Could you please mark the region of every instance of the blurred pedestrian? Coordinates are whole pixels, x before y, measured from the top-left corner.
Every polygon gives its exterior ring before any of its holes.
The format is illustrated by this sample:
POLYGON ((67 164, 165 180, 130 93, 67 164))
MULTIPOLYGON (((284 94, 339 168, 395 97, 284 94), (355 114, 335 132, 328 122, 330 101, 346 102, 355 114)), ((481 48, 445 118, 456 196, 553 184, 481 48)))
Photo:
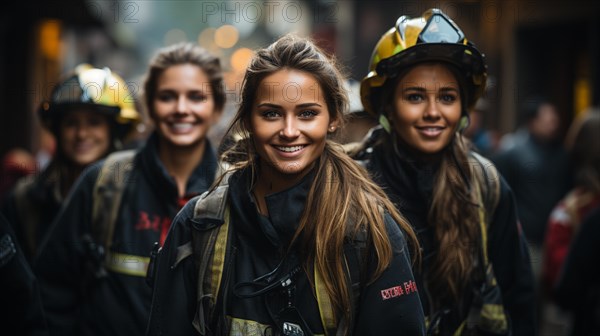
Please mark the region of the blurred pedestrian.
POLYGON ((539 282, 542 263, 542 246, 544 241, 548 219, 552 209, 570 188, 572 179, 568 157, 561 140, 560 133, 560 118, 556 106, 543 97, 533 97, 526 100, 523 107, 523 112, 526 118, 528 134, 522 143, 507 150, 499 152, 492 159, 512 189, 515 195, 520 222, 526 237, 529 243, 535 280, 539 282))
POLYGON ((376 182, 382 186, 401 213, 405 215, 417 233, 423 253, 422 263, 415 271, 419 293, 428 322, 428 335, 535 335, 532 276, 525 242, 518 225, 513 194, 489 161, 472 151, 462 132, 468 123, 468 113, 484 91, 487 76, 485 58, 464 35, 460 28, 440 9, 430 9, 417 18, 401 16, 393 27, 381 37, 372 54, 369 73, 362 81, 362 101, 368 112, 379 119, 381 127, 374 130, 355 157, 364 162, 376 182))
POLYGON ((570 335, 574 336, 585 335, 593 336, 600 335, 600 269, 596 266, 600 264, 600 228, 600 207, 596 207, 582 222, 570 247, 555 290, 555 297, 562 307, 574 312, 574 322, 570 335))
POLYGON ((39 278, 51 333, 69 335, 144 335, 150 309, 151 291, 145 279, 152 249, 155 242, 162 245, 173 218, 187 200, 205 191, 213 182, 218 167, 215 154, 206 136, 212 125, 218 121, 225 102, 222 73, 219 59, 196 45, 185 43, 161 49, 151 61, 144 86, 145 102, 156 128, 146 143, 138 152, 128 151, 114 153, 85 173, 79 181, 56 221, 34 265, 34 269, 39 278))
POLYGON ((140 119, 138 112, 134 109, 132 99, 123 80, 108 68, 99 69, 83 63, 78 67, 54 88, 49 101, 44 102, 39 110, 39 115, 45 127, 50 130, 57 140, 56 154, 49 165, 41 172, 20 180, 16 185, 12 193, 5 201, 2 211, 15 229, 18 240, 24 251, 25 256, 30 260, 34 257, 49 227, 74 183, 85 168, 121 146, 121 141, 140 119))
POLYGON ((581 223, 593 209, 600 207, 600 109, 589 109, 581 119, 575 121, 570 127, 567 139, 567 147, 569 151, 569 156, 574 166, 575 180, 575 186, 558 204, 552 212, 548 223, 547 234, 545 240, 542 276, 544 291, 549 300, 545 302, 543 309, 543 319, 544 325, 567 328, 569 321, 564 317, 568 314, 557 312, 552 299, 554 295, 553 290, 556 284, 562 267, 573 238, 579 230, 581 223))
POLYGON ((151 318, 148 330, 149 335, 348 335, 424 335, 423 316, 411 269, 411 259, 407 243, 416 248, 414 233, 377 186, 370 182, 366 173, 334 143, 329 139, 341 125, 348 100, 339 71, 331 60, 311 42, 302 38, 286 35, 268 47, 258 51, 250 63, 242 87, 242 102, 229 131, 242 137, 231 150, 235 158, 244 156, 208 195, 191 200, 178 215, 159 258, 151 318), (290 88, 296 87, 297 98, 290 99, 290 88))

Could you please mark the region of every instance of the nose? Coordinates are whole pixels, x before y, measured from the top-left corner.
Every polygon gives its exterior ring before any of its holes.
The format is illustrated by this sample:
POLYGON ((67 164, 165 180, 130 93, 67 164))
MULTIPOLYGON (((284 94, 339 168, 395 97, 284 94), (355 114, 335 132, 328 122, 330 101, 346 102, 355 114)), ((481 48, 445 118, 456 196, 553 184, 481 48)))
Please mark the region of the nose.
POLYGON ((176 112, 181 113, 188 113, 189 111, 189 105, 187 99, 184 97, 180 97, 177 99, 176 112))
POLYGON ((77 124, 76 129, 76 136, 81 139, 86 137, 86 136, 88 133, 90 126, 90 125, 84 122, 81 122, 77 124))
POLYGON ((286 117, 283 122, 282 128, 279 133, 280 137, 287 139, 292 139, 298 137, 300 133, 300 130, 298 129, 297 120, 293 117, 286 117))
POLYGON ((436 98, 431 98, 427 100, 427 105, 424 112, 424 118, 429 120, 433 119, 437 119, 441 116, 439 108, 439 100, 436 98))

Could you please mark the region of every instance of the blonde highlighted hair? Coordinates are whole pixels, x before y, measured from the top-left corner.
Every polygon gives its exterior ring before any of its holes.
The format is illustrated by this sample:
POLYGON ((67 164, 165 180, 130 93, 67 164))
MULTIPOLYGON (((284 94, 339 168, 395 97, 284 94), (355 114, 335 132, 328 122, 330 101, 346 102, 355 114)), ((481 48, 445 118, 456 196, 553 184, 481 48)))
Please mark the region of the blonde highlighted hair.
MULTIPOLYGON (((310 189, 304 211, 292 243, 297 245, 302 254, 305 269, 312 269, 313 265, 322 278, 327 292, 339 318, 351 319, 349 289, 345 274, 344 263, 344 241, 360 231, 366 232, 370 254, 376 257, 376 270, 369 282, 375 279, 390 265, 393 253, 385 225, 383 211, 388 212, 404 232, 407 242, 418 251, 416 237, 409 224, 398 212, 379 187, 369 179, 368 173, 345 153, 342 147, 331 140, 327 140, 324 150, 315 166, 315 176, 310 189)), ((250 168, 256 172, 258 164, 249 125, 249 120, 260 82, 267 76, 283 69, 303 71, 315 77, 321 88, 332 120, 343 121, 343 115, 348 106, 348 98, 342 75, 335 62, 309 40, 291 35, 286 35, 268 47, 258 51, 250 63, 243 82, 241 94, 241 104, 225 138, 239 138, 235 145, 223 154, 225 161, 235 162, 234 169, 250 168)))

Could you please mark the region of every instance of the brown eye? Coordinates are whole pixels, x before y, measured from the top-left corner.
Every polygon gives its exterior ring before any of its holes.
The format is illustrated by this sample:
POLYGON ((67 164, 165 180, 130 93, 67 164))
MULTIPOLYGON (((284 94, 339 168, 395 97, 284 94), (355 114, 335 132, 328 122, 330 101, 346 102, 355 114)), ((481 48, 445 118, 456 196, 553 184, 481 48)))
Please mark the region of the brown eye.
POLYGON ((405 96, 405 100, 411 102, 419 102, 423 100, 424 98, 421 94, 415 93, 411 93, 413 94, 408 94, 405 96))
POLYGON ((189 95, 189 99, 196 102, 201 102, 207 100, 207 95, 200 93, 194 93, 189 95))
POLYGON ((312 110, 304 110, 299 114, 299 118, 300 117, 304 119, 308 119, 313 117, 317 115, 318 113, 316 111, 312 110))
POLYGON ((274 110, 266 110, 261 113, 262 116, 267 119, 274 119, 280 116, 280 114, 278 111, 274 110))
POLYGON ((440 97, 440 101, 447 103, 452 103, 456 101, 457 99, 456 95, 452 94, 442 94, 440 97))

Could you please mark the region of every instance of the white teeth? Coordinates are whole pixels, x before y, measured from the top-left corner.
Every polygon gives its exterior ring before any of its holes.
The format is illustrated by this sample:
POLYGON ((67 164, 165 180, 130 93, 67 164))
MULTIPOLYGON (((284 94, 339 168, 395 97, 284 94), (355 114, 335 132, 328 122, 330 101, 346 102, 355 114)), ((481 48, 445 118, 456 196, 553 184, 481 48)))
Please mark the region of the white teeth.
POLYGON ((189 123, 173 123, 171 126, 175 131, 182 132, 188 131, 192 129, 193 125, 189 123))
POLYGON ((293 152, 301 150, 304 146, 286 146, 288 147, 280 146, 275 146, 278 150, 286 152, 293 152))

